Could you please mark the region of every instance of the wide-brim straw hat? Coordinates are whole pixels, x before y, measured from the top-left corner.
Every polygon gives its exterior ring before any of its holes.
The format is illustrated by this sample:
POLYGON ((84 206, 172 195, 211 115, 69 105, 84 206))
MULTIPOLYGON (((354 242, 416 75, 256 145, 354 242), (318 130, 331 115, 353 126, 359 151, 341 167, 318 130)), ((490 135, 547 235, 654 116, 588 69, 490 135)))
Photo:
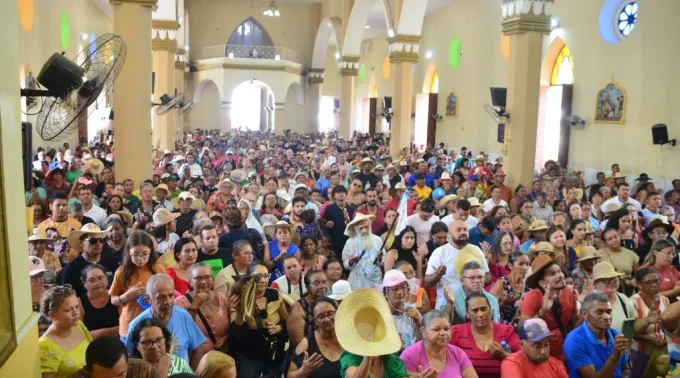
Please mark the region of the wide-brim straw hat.
POLYGON ((56 240, 48 237, 45 230, 40 228, 33 228, 32 233, 32 235, 28 237, 28 241, 30 242, 35 241, 52 241, 56 240))
POLYGON ((610 202, 606 207, 606 211, 607 213, 611 213, 615 212, 621 208, 621 206, 616 203, 612 202, 610 202))
POLYGON ((166 195, 169 195, 170 193, 168 186, 165 184, 161 183, 154 189, 159 190, 164 190, 166 193, 166 195))
POLYGON ((454 201, 458 199, 458 196, 454 194, 450 194, 445 196, 440 199, 440 207, 445 208, 449 202, 454 201))
MULTIPOLYGON (((573 188, 576 192, 576 198, 580 201, 582 200, 584 192, 583 189, 579 188, 573 188)), ((564 198, 567 198, 567 189, 563 189, 562 193, 564 198)))
POLYGON ((552 258, 542 255, 536 257, 531 265, 532 274, 526 279, 526 286, 532 289, 535 289, 539 287, 538 282, 538 275, 544 271, 547 268, 556 263, 552 258))
POLYGON ((405 190, 406 188, 406 186, 402 183, 400 182, 396 184, 394 188, 396 190, 405 190))
POLYGON ((545 242, 542 242, 536 243, 533 249, 533 253, 544 252, 553 253, 554 255, 555 251, 554 248, 551 243, 543 241, 545 242))
POLYGON ((70 247, 78 252, 82 252, 82 247, 79 241, 82 236, 86 234, 92 235, 96 237, 106 238, 111 228, 111 226, 103 230, 97 225, 92 223, 82 226, 81 230, 75 230, 70 232, 67 238, 67 241, 70 247))
POLYGON ((597 255, 595 247, 590 246, 585 246, 581 248, 580 255, 579 259, 576 260, 576 262, 581 262, 594 259, 598 259, 601 257, 597 255))
POLYGON ((440 178, 440 180, 452 180, 452 179, 449 173, 447 172, 443 172, 440 178))
POLYGON ((543 220, 537 219, 533 221, 532 221, 528 229, 529 232, 539 231, 541 230, 545 230, 549 229, 547 223, 543 220))
POLYGON ((367 157, 367 158, 362 159, 359 163, 359 167, 361 167, 365 164, 367 163, 371 165, 371 167, 375 167, 376 165, 375 161, 372 159, 367 157))
POLYGON ((396 172, 397 168, 392 164, 389 164, 386 168, 387 171, 391 170, 395 170, 396 172))
POLYGON ((477 262, 480 266, 484 266, 484 263, 482 257, 478 251, 474 248, 469 245, 461 249, 456 258, 456 273, 458 277, 462 277, 462 272, 463 266, 467 263, 472 261, 477 262))
POLYGON ((381 356, 395 353, 402 348, 402 343, 387 302, 381 293, 372 288, 361 288, 354 291, 344 298, 337 311, 335 319, 335 329, 338 341, 342 348, 350 353, 361 356, 381 356))
POLYGON ((104 165, 102 161, 98 159, 91 159, 86 162, 85 167, 85 171, 87 171, 94 175, 99 175, 103 170, 105 166, 104 165))
POLYGON ((470 204, 471 207, 480 207, 481 205, 481 204, 478 199, 479 198, 473 197, 471 197, 467 199, 470 204))
POLYGON ((265 234, 266 234, 274 238, 277 229, 282 228, 287 228, 291 233, 295 232, 296 228, 296 226, 291 224, 284 221, 278 221, 278 222, 272 225, 268 225, 264 227, 265 234))
POLYGON ((651 217, 647 225, 641 234, 644 239, 648 241, 652 241, 649 235, 655 228, 662 227, 667 231, 670 236, 675 230, 672 224, 670 224, 665 216, 659 215, 651 217))
POLYGON ((189 199, 193 201, 197 200, 196 199, 191 193, 187 191, 184 191, 180 193, 176 198, 185 200, 189 199))
POLYGON ((346 225, 345 233, 343 233, 347 236, 351 236, 352 231, 354 227, 355 226, 359 223, 365 221, 371 222, 375 219, 375 215, 368 215, 360 213, 356 213, 354 219, 346 225))
POLYGON ((236 169, 231 171, 230 176, 231 180, 235 181, 236 182, 241 182, 247 179, 247 175, 245 171, 240 169, 236 169))
POLYGON ((607 261, 603 261, 596 264, 593 268, 593 280, 596 281, 600 279, 606 279, 624 276, 624 274, 617 272, 611 263, 607 261))
POLYGON ((221 188, 223 186, 233 188, 234 184, 229 178, 228 178, 221 180, 217 185, 216 184, 217 188, 221 188))
POLYGON ((161 208, 156 210, 153 214, 153 221, 155 227, 159 227, 167 224, 173 221, 178 218, 182 214, 178 213, 173 213, 165 208, 161 208))

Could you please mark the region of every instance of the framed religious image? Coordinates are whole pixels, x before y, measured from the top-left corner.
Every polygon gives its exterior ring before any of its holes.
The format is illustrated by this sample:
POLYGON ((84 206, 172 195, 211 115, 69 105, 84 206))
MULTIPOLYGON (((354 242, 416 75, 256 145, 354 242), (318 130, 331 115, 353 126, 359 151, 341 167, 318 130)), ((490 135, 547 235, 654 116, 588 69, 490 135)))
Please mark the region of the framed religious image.
POLYGON ((606 86, 598 91, 596 101, 594 122, 599 123, 624 123, 627 103, 627 97, 626 90, 613 80, 606 85, 606 86))
POLYGON ((446 107, 446 115, 449 116, 457 117, 458 113, 457 111, 458 105, 458 98, 456 94, 452 91, 446 99, 447 100, 446 107))

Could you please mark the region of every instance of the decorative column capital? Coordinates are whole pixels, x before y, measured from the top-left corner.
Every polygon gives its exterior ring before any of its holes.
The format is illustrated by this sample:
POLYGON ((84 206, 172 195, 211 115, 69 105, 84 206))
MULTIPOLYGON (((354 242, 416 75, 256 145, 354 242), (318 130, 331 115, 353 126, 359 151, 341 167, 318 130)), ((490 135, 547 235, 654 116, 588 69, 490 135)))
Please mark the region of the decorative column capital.
POLYGON ((179 29, 179 24, 177 21, 173 20, 152 20, 152 28, 154 29, 165 30, 175 30, 175 31, 179 29))
POLYGON ((309 84, 323 84, 324 80, 324 69, 316 68, 311 68, 308 73, 308 80, 309 84))
POLYGON ((414 35, 398 35, 387 39, 389 46, 389 58, 391 63, 401 63, 399 62, 417 63, 419 56, 420 41, 421 37, 414 35))
POLYGON ((157 0, 109 0, 110 4, 114 5, 127 4, 134 4, 151 7, 155 7, 157 4, 157 0))
POLYGON ((179 50, 178 48, 175 54, 175 67, 179 69, 180 68, 184 69, 185 66, 188 61, 186 54, 186 50, 180 48, 179 50))
POLYGON ((179 26, 177 22, 173 20, 152 20, 152 50, 157 51, 170 51, 175 52, 177 49, 177 31, 179 26))
POLYGON ((340 76, 357 76, 359 67, 359 56, 343 56, 338 62, 338 67, 340 76))
POLYGON ((536 32, 544 34, 549 34, 551 30, 551 17, 553 13, 554 0, 502 0, 501 6, 502 10, 502 30, 505 35, 522 34, 530 32, 536 32))

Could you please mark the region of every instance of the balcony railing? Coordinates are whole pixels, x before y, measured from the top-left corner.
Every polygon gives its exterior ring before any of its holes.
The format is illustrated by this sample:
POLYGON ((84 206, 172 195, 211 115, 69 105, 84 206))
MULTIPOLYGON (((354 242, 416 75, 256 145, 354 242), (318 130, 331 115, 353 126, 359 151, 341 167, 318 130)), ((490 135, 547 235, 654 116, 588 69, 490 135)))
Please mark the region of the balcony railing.
POLYGON ((289 48, 278 46, 226 45, 217 45, 204 47, 198 59, 223 58, 243 58, 258 59, 281 60, 291 61, 302 64, 298 59, 296 52, 289 48))

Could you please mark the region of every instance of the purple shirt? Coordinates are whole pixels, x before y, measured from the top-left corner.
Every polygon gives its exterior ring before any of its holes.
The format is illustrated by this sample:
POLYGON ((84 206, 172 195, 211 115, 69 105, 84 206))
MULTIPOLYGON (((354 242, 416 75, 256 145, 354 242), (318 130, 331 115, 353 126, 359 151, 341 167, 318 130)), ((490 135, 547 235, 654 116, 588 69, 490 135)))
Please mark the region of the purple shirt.
MULTIPOLYGON (((438 374, 438 377, 457 378, 462 378, 462 372, 467 368, 472 366, 471 362, 465 353, 459 348, 448 343, 447 348, 446 364, 444 370, 438 374)), ((419 365, 424 370, 430 367, 423 341, 419 341, 403 350, 401 357, 408 372, 418 372, 419 365)))

